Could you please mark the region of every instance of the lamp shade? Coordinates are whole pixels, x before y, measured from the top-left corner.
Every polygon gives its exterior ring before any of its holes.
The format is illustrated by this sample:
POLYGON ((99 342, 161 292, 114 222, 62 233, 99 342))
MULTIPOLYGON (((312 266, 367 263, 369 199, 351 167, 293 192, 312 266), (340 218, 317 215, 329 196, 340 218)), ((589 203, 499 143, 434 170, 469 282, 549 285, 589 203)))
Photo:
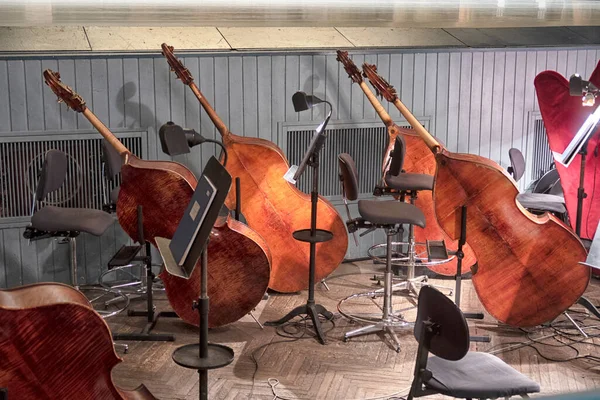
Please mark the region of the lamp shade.
POLYGON ((292 100, 294 108, 296 112, 304 111, 312 107, 317 104, 325 102, 314 95, 308 95, 302 91, 298 91, 292 96, 292 100))

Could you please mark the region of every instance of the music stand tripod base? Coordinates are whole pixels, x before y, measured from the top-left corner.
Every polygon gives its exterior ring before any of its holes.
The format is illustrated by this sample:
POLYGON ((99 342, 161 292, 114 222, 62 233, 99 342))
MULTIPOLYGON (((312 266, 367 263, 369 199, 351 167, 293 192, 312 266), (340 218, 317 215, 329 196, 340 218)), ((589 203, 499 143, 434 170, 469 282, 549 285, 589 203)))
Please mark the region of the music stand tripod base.
MULTIPOLYGON (((154 328, 159 318, 163 317, 170 318, 179 318, 175 312, 155 312, 153 292, 153 281, 155 276, 152 271, 152 265, 151 248, 150 243, 144 240, 143 215, 142 206, 138 206, 137 210, 138 224, 138 231, 140 234, 139 242, 144 244, 145 252, 144 256, 136 256, 142 246, 135 251, 135 255, 129 259, 123 261, 128 263, 132 261, 140 261, 144 263, 146 271, 146 297, 147 309, 143 311, 128 310, 128 316, 139 316, 147 318, 147 322, 141 332, 137 333, 113 333, 113 340, 150 341, 175 341, 175 336, 171 334, 157 334, 151 332, 154 328)), ((119 252, 128 250, 122 248, 119 252)))
MULTIPOLYGON (((324 306, 315 303, 314 298, 314 256, 312 256, 314 249, 311 249, 311 264, 309 275, 309 293, 306 305, 298 306, 280 319, 275 321, 268 321, 263 324, 266 326, 278 326, 283 324, 300 315, 304 314, 308 315, 311 319, 318 339, 321 344, 326 344, 325 336, 319 319, 319 315, 323 316, 328 320, 333 320, 333 313, 326 310, 324 306)), ((329 231, 318 229, 315 230, 315 234, 311 236, 311 229, 304 229, 293 232, 293 237, 297 240, 310 243, 312 248, 318 243, 329 241, 333 238, 333 234, 329 231)))

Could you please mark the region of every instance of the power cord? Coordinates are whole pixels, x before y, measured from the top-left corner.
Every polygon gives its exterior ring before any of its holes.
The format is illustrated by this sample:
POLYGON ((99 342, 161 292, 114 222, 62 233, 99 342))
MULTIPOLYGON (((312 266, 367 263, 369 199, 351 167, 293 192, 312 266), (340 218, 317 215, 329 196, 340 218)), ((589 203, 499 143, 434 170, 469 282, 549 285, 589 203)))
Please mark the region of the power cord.
MULTIPOLYGON (((307 339, 314 339, 316 334, 308 316, 302 318, 290 321, 277 327, 276 330, 276 335, 290 340, 281 340, 264 344, 253 350, 250 355, 255 367, 252 377, 252 384, 249 398, 252 399, 253 394, 256 381, 256 375, 259 369, 259 363, 256 357, 257 352, 272 345, 284 343, 291 343, 307 339)), ((281 382, 276 378, 269 377, 266 383, 270 386, 273 396, 272 400, 310 400, 309 398, 297 397, 287 397, 281 394, 276 388, 281 382)), ((352 400, 406 400, 400 394, 407 394, 410 386, 388 395, 352 400)), ((335 323, 334 319, 328 320, 319 316, 320 320, 325 323, 330 322, 332 327, 324 331, 325 335, 335 328, 335 323)))

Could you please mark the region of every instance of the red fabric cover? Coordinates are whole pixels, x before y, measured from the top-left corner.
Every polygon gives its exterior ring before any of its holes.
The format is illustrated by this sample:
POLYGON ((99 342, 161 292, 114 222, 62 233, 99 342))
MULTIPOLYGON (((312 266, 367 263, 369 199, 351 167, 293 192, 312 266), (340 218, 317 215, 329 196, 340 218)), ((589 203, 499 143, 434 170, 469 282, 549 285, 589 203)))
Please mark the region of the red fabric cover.
MULTIPOLYGON (((598 98, 594 107, 582 107, 581 97, 569 95, 569 81, 555 71, 544 71, 537 75, 534 82, 541 113, 545 126, 551 150, 562 153, 588 116, 600 105, 598 98)), ((589 197, 584 199, 581 229, 581 238, 593 239, 600 216, 600 155, 597 150, 600 143, 600 129, 597 127, 593 137, 589 142, 584 181, 585 191, 589 197)), ((577 155, 567 169, 558 162, 556 166, 560 176, 571 225, 575 230, 577 210, 577 192, 579 184, 580 174, 581 156, 577 155)), ((600 61, 589 79, 595 86, 600 87, 600 61)))

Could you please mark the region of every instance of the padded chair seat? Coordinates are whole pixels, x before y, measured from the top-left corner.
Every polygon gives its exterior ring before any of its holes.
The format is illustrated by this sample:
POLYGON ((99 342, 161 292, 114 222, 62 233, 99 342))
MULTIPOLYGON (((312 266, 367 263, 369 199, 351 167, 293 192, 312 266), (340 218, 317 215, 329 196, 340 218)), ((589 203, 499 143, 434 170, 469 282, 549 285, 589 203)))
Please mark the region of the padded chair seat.
POLYGON ((425 227, 425 217, 421 210, 412 204, 395 201, 384 201, 360 200, 358 203, 358 209, 362 218, 374 224, 384 225, 409 224, 425 227))
POLYGON ((398 190, 433 190, 434 182, 434 177, 430 175, 425 174, 409 173, 401 173, 396 176, 388 174, 386 175, 385 180, 386 183, 390 188, 398 190))
POLYGON ((517 199, 524 208, 529 209, 559 213, 563 214, 566 213, 566 208, 564 202, 564 198, 560 196, 540 193, 523 193, 518 195, 517 194, 517 199))
POLYGON ((450 361, 434 356, 428 358, 427 369, 432 372, 433 378, 426 382, 427 387, 444 394, 459 398, 494 398, 539 392, 541 388, 538 384, 508 365, 498 358, 488 353, 476 352, 468 352, 465 357, 457 361, 450 361))
POLYGON ((33 228, 44 231, 75 231, 86 232, 96 236, 101 236, 114 221, 113 216, 103 211, 91 209, 65 208, 50 206, 46 206, 35 213, 30 221, 33 228))
POLYGON ((116 204, 118 200, 118 196, 120 191, 120 186, 118 186, 110 192, 110 201, 114 204, 116 204))

